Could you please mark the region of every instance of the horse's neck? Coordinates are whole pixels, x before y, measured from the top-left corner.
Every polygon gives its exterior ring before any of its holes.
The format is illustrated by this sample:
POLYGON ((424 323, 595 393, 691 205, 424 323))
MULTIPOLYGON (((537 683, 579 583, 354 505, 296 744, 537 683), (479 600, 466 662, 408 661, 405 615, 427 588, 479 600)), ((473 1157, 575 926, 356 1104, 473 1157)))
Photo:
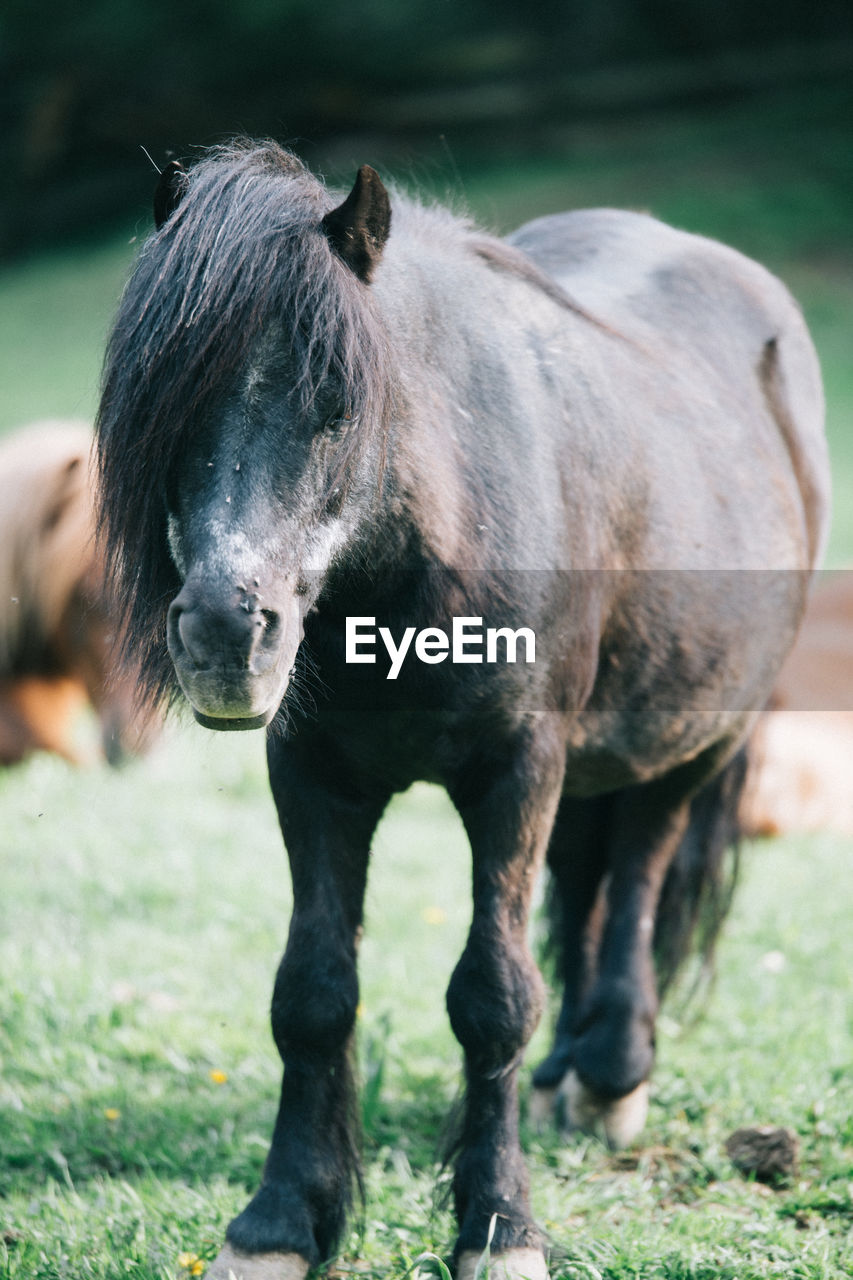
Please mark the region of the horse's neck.
POLYGON ((480 503, 470 487, 472 461, 479 444, 470 432, 476 408, 471 402, 471 363, 476 357, 483 312, 477 317, 471 294, 484 268, 457 243, 431 245, 403 234, 391 243, 374 286, 386 326, 392 355, 395 407, 387 444, 385 490, 382 500, 382 540, 388 542, 388 522, 394 525, 391 547, 420 545, 429 557, 447 565, 470 562, 469 532, 480 503))

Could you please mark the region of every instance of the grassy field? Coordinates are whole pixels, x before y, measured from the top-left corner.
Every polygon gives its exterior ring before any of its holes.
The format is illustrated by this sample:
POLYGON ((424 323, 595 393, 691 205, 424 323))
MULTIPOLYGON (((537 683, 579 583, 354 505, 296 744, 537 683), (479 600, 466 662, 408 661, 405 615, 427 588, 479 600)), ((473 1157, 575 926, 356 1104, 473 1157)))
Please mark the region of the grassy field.
MULTIPOLYGON (((226 1224, 257 1182, 274 1116, 280 1070, 266 1019, 273 976, 286 934, 289 906, 286 865, 264 776, 262 742, 254 734, 217 737, 190 725, 175 728, 152 757, 119 773, 75 770, 44 756, 0 775, 0 1276, 1 1280, 184 1279, 215 1253, 226 1224)), ((552 1241, 552 1280, 833 1280, 853 1274, 853 1049, 850 841, 828 836, 765 842, 747 850, 743 885, 721 947, 717 984, 701 1011, 666 1007, 649 1126, 634 1150, 615 1156, 591 1140, 525 1133, 536 1213, 552 1241), (738 1126, 757 1123, 788 1124, 800 1137, 799 1170, 786 1184, 771 1188, 741 1177, 725 1155, 725 1138, 738 1126)), ((500 228, 552 209, 590 203, 629 204, 724 238, 769 262, 795 288, 812 326, 824 365, 837 495, 831 562, 853 563, 853 260, 848 151, 829 126, 842 105, 828 93, 752 114, 654 118, 555 138, 548 153, 416 175, 500 228)), ((437 1153, 459 1085, 459 1052, 446 1023, 442 996, 467 926, 468 855, 458 822, 440 792, 419 786, 392 806, 377 837, 363 953, 360 1042, 367 1199, 334 1272, 401 1280, 424 1250, 444 1255, 453 1239, 437 1153)), ((0 431, 39 416, 92 414, 104 331, 132 251, 133 229, 105 245, 66 250, 0 271, 0 431)), ((534 1062, 548 1038, 543 1026, 529 1056, 534 1062)))
MULTIPOLYGON (((268 997, 288 918, 287 874, 263 773, 261 743, 253 737, 219 738, 186 726, 145 763, 118 774, 76 773, 59 760, 40 758, 0 778, 4 837, 0 1118, 1 1276, 23 1280, 91 1276, 165 1280, 187 1274, 179 1259, 212 1257, 225 1226, 259 1176, 277 1096, 278 1062, 267 1024, 268 997)), ((637 1149, 615 1157, 592 1141, 526 1134, 537 1215, 552 1237, 552 1277, 731 1277, 843 1277, 853 1269, 853 1129, 850 1070, 853 1042, 850 1009, 849 846, 828 837, 775 842, 750 849, 745 880, 723 947, 717 986, 698 1025, 683 1025, 676 1006, 664 1016, 650 1123, 637 1149), (789 1184, 773 1190, 741 1178, 724 1155, 725 1136, 742 1124, 786 1124, 801 1137, 800 1169, 789 1184)), ((400 1279, 423 1249, 445 1252, 453 1236, 450 1218, 434 1194, 441 1134, 458 1088, 459 1052, 447 1027, 442 994, 466 929, 468 859, 459 825, 440 792, 421 786, 391 808, 377 839, 362 963, 363 993, 360 1040, 368 1195, 337 1271, 400 1279)))

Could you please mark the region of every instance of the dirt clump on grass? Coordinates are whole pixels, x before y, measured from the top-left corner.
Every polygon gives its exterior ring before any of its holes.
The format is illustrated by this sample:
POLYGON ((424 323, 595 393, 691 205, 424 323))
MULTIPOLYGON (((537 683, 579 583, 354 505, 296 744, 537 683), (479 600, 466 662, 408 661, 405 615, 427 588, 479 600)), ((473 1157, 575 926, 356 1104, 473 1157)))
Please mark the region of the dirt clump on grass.
POLYGON ((790 1177, 796 1171, 799 1149, 799 1142, 796 1134, 789 1128, 764 1125, 740 1128, 730 1135, 725 1144, 728 1157, 741 1173, 763 1182, 776 1182, 790 1177))

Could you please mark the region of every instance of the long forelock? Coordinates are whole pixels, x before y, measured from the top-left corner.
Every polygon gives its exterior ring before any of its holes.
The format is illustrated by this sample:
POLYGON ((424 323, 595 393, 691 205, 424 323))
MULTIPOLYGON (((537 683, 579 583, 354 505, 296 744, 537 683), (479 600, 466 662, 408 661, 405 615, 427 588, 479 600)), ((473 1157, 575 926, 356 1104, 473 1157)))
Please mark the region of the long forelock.
POLYGON ((388 410, 384 334, 368 290, 333 253, 319 225, 334 200, 294 155, 272 143, 238 143, 214 150, 190 170, 182 201, 164 227, 147 241, 124 292, 106 354, 97 427, 100 476, 100 527, 106 555, 128 625, 128 643, 142 656, 149 694, 157 697, 172 683, 165 646, 165 610, 179 583, 167 551, 163 495, 171 472, 208 409, 238 386, 262 332, 279 325, 290 346, 295 411, 308 414, 321 387, 333 378, 354 428, 346 433, 352 450, 367 448, 371 428, 383 427, 388 410))

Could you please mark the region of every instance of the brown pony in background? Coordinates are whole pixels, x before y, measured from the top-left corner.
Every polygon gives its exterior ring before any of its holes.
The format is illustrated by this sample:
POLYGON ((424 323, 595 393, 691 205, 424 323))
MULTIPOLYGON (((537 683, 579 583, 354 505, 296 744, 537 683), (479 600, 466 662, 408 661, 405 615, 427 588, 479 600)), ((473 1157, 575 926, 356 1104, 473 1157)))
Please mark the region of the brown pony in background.
POLYGON ((853 570, 823 574, 816 584, 799 636, 779 675, 767 714, 761 720, 751 740, 749 777, 739 814, 744 833, 762 837, 797 831, 831 830, 853 836, 853 570))
POLYGON ((115 626, 107 599, 102 560, 95 547, 92 489, 89 467, 91 431, 83 422, 36 423, 0 441, 0 765, 18 762, 37 749, 51 751, 79 764, 87 754, 77 745, 75 730, 81 711, 90 704, 99 719, 102 752, 112 765, 148 746, 155 731, 156 717, 135 713, 136 670, 117 666, 113 659, 115 626))

